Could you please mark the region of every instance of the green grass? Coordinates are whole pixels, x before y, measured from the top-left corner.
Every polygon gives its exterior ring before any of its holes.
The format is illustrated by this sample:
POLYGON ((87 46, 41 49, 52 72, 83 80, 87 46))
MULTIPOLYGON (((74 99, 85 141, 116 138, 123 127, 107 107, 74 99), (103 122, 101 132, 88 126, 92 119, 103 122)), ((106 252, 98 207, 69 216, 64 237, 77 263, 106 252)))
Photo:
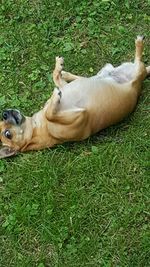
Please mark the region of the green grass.
MULTIPOLYGON (((149 91, 150 83, 147 79, 143 84, 143 91, 136 110, 132 115, 120 124, 107 129, 83 142, 65 144, 52 149, 22 154, 10 159, 0 161, 1 219, 1 246, 0 266, 11 267, 106 267, 148 267, 150 262, 149 191, 149 167, 148 156, 150 123, 149 118, 149 91)), ((17 0, 4 0, 0 6, 0 83, 1 87, 0 96, 0 104, 1 110, 7 107, 15 107, 20 109, 27 115, 37 111, 48 98, 54 87, 51 74, 53 69, 56 55, 63 55, 65 59, 65 69, 78 74, 91 75, 99 70, 107 61, 116 65, 134 57, 134 40, 137 34, 142 34, 146 35, 144 58, 145 63, 150 65, 150 51, 149 47, 150 35, 150 18, 149 14, 150 6, 150 0, 124 1, 115 0, 71 1, 60 1, 37 0, 33 1, 17 0)))

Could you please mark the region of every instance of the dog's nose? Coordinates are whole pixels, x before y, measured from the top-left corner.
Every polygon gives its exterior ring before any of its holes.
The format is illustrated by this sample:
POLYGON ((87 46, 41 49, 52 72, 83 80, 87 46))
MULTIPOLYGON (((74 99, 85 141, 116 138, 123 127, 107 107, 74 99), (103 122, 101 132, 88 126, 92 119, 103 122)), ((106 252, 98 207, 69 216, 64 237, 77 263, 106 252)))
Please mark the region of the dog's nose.
POLYGON ((8 111, 4 111, 2 115, 2 118, 5 120, 9 119, 8 118, 8 111))

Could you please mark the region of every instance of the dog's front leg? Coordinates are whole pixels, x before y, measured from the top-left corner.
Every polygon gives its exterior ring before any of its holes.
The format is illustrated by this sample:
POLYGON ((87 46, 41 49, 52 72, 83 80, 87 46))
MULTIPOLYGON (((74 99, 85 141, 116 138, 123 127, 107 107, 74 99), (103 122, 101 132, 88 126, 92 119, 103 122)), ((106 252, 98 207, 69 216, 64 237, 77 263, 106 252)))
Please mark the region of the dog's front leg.
POLYGON ((60 88, 61 87, 62 87, 67 83, 62 77, 61 73, 63 69, 64 61, 63 57, 58 57, 60 56, 56 57, 55 70, 54 68, 53 75, 53 80, 56 86, 60 88))
POLYGON ((70 82, 75 80, 78 79, 84 78, 86 77, 76 75, 69 72, 63 71, 61 71, 61 73, 63 80, 67 81, 65 82, 70 82))
POLYGON ((82 78, 84 77, 76 75, 75 75, 69 72, 63 71, 64 64, 64 60, 63 57, 58 57, 60 56, 56 57, 55 70, 54 68, 53 75, 53 80, 56 86, 59 86, 57 87, 61 88, 68 82, 70 82, 77 79, 82 78))
POLYGON ((78 119, 83 119, 83 116, 85 120, 87 113, 85 109, 79 108, 75 108, 71 109, 62 111, 58 111, 58 112, 52 115, 51 113, 50 115, 48 108, 46 112, 46 117, 48 121, 54 122, 65 125, 70 125, 78 121, 78 119))
POLYGON ((45 113, 49 115, 48 116, 49 118, 53 118, 53 116, 57 114, 59 107, 61 96, 62 95, 61 91, 57 88, 55 88, 51 97, 46 103, 44 107, 45 113))
POLYGON ((49 116, 48 112, 45 113, 47 120, 49 120, 49 131, 53 137, 54 138, 58 141, 58 140, 62 142, 67 141, 76 140, 82 140, 88 137, 91 132, 88 121, 88 113, 85 109, 77 108, 73 108, 75 109, 71 109, 63 111, 58 111, 57 114, 53 115, 53 117, 49 117, 49 116))
POLYGON ((44 108, 45 112, 46 119, 52 122, 57 122, 65 125, 70 124, 80 117, 86 117, 86 110, 83 108, 74 107, 74 108, 66 110, 60 110, 59 107, 60 102, 62 93, 61 92, 59 89, 55 88, 52 97, 49 99, 44 108))

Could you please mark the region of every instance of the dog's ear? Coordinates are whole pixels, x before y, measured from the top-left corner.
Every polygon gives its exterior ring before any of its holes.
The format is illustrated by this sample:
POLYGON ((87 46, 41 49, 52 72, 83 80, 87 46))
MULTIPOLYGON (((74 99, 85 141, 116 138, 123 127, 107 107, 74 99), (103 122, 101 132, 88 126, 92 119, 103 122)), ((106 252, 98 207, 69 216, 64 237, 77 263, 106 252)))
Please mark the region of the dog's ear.
POLYGON ((9 147, 5 146, 1 148, 0 151, 0 159, 12 156, 17 154, 17 151, 13 149, 12 149, 9 147))

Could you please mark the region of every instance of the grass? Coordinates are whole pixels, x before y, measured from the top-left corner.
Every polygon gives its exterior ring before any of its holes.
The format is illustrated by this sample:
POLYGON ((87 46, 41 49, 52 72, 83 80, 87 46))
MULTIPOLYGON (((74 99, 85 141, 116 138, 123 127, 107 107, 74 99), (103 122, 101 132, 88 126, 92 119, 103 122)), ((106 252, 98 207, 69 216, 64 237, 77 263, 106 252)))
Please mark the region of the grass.
MULTIPOLYGON (((65 144, 52 149, 22 154, 10 159, 0 161, 1 217, 1 250, 0 265, 8 267, 86 267, 148 267, 150 262, 149 209, 149 164, 148 160, 149 136, 149 82, 147 79, 143 85, 143 91, 136 110, 131 116, 121 123, 103 131, 83 142, 65 144)), ((150 38, 150 32, 149 28, 150 18, 149 14, 150 0, 124 1, 95 0, 91 1, 60 1, 37 0, 33 1, 17 0, 6 0, 1 2, 0 11, 0 80, 1 84, 0 99, 1 110, 7 107, 17 107, 28 115, 38 110, 48 98, 54 86, 51 75, 54 65, 55 55, 64 55, 66 69, 78 74, 91 75, 96 72, 107 62, 111 62, 116 65, 124 61, 133 59, 134 53, 134 40, 136 35, 141 34, 146 35, 144 58, 145 64, 150 64, 149 44, 150 38)))

